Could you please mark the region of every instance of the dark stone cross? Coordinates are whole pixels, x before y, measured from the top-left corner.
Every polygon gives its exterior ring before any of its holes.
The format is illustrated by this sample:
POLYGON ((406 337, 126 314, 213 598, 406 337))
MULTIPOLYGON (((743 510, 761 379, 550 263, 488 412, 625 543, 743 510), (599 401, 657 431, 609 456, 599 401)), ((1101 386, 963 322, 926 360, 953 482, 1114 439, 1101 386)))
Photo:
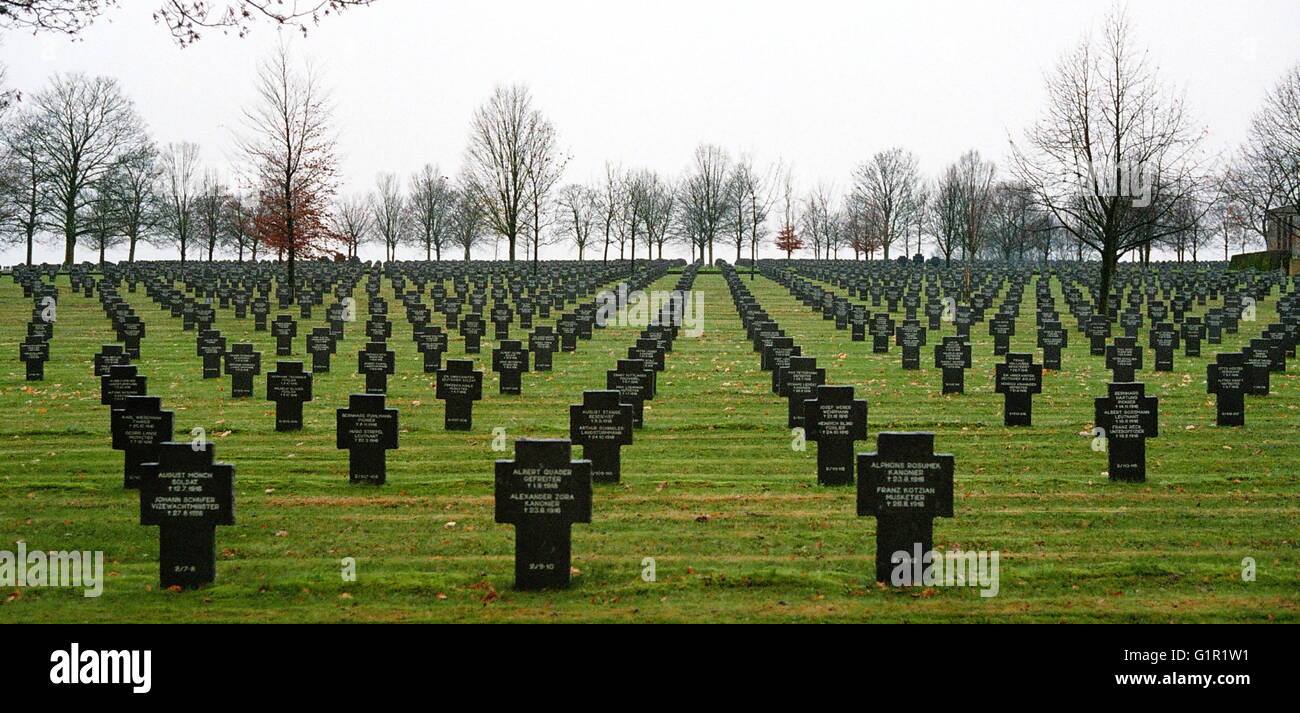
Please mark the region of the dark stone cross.
POLYGON ((237 343, 231 346, 231 350, 225 353, 224 360, 225 373, 231 377, 231 397, 236 398, 244 398, 253 396, 253 378, 261 373, 261 354, 253 349, 253 343, 237 343))
POLYGON ((1224 313, 1222 308, 1212 308, 1206 312, 1205 318, 1205 322, 1207 329, 1207 341, 1211 344, 1221 344, 1224 324, 1224 313))
POLYGON ((804 423, 806 440, 818 443, 818 465, 817 476, 819 485, 846 485, 854 483, 854 442, 867 438, 867 402, 863 400, 854 400, 854 386, 838 386, 818 385, 816 391, 816 398, 804 400, 804 423))
POLYGON ((935 368, 942 369, 942 393, 947 394, 953 393, 958 394, 964 393, 964 370, 970 368, 972 363, 972 349, 970 344, 960 336, 944 336, 940 344, 935 345, 935 368))
POLYGON ((570 460, 571 442, 559 439, 518 439, 515 444, 515 460, 496 460, 495 475, 495 522, 516 525, 515 567, 515 588, 526 590, 549 588, 556 589, 568 586, 571 574, 571 524, 591 522, 592 494, 591 462, 587 460, 570 460))
POLYGON ((271 322, 271 334, 276 340, 276 356, 290 356, 292 352, 292 343, 297 334, 297 323, 292 316, 285 314, 280 314, 271 322))
POLYGON ((1291 338, 1291 333, 1284 323, 1275 323, 1268 325, 1263 331, 1260 337, 1272 341, 1277 348, 1273 353, 1274 359, 1269 371, 1282 373, 1286 371, 1286 360, 1295 345, 1291 338))
POLYGON ((442 367, 442 355, 447 351, 447 335, 439 325, 425 324, 414 329, 413 334, 417 349, 423 356, 423 373, 435 373, 442 367))
POLYGON ((102 345, 100 352, 94 356, 94 376, 102 377, 107 375, 111 366, 129 364, 131 359, 122 346, 118 344, 102 345))
POLYGON ((464 354, 478 354, 481 350, 481 339, 485 332, 485 323, 480 314, 472 313, 460 321, 460 332, 464 339, 464 354))
POLYGON ((386 450, 398 448, 398 409, 385 407, 385 396, 381 394, 350 394, 348 408, 341 408, 336 410, 336 448, 349 450, 349 482, 382 485, 386 483, 386 450))
POLYGON ((1154 370, 1158 372, 1174 371, 1174 353, 1179 345, 1179 333, 1174 327, 1172 323, 1160 322, 1153 326, 1149 334, 1149 345, 1155 353, 1155 361, 1154 370))
POLYGON ((158 445, 158 462, 144 464, 140 487, 141 526, 160 526, 160 586, 165 589, 170 587, 195 588, 215 581, 215 527, 235 525, 234 465, 214 462, 212 443, 166 442, 158 445))
POLYGON ((1207 393, 1217 395, 1216 422, 1218 426, 1244 426, 1244 396, 1247 390, 1247 377, 1248 367, 1243 353, 1217 353, 1215 363, 1207 364, 1207 393))
POLYGON ((226 340, 219 330, 200 330, 198 334, 196 352, 202 359, 202 373, 204 379, 220 378, 221 372, 222 360, 227 348, 226 340))
POLYGON ((255 331, 267 331, 267 319, 270 309, 269 301, 263 296, 255 297, 251 304, 251 308, 254 318, 255 331))
POLYGON ((1111 336, 1111 329, 1112 325, 1109 317, 1105 314, 1094 314, 1089 317, 1085 325, 1085 334, 1090 338, 1090 355, 1095 356, 1103 356, 1105 352, 1107 339, 1111 336))
POLYGON ((494 327, 494 341, 500 341, 509 340, 510 327, 513 321, 513 312, 509 307, 502 305, 498 305, 493 307, 489 315, 494 327))
POLYGON ((330 327, 315 327, 306 337, 306 351, 312 356, 312 373, 330 373, 331 357, 337 351, 337 340, 330 327))
POLYGON ((1201 343, 1207 335, 1207 327, 1198 316, 1190 316, 1182 323, 1181 334, 1184 345, 1184 354, 1188 357, 1201 357, 1201 343))
POLYGON ((633 441, 634 407, 630 404, 622 402, 620 392, 616 390, 589 390, 583 392, 583 403, 570 405, 570 440, 574 444, 583 446, 583 456, 591 462, 592 481, 618 483, 621 476, 621 446, 630 445, 633 441))
POLYGON ((1109 480, 1129 482, 1144 482, 1146 478, 1146 460, 1145 439, 1158 436, 1158 402, 1156 397, 1144 395, 1145 384, 1138 382, 1110 382, 1108 386, 1109 396, 1095 399, 1095 412, 1094 425, 1102 429, 1108 455, 1109 480))
POLYGON ((804 401, 816 397, 817 387, 825 383, 825 370, 817 367, 815 357, 805 356, 795 356, 790 358, 790 366, 781 372, 781 378, 779 395, 788 398, 788 409, 787 428, 804 427, 804 401))
POLYGON ((633 419, 632 424, 635 429, 643 427, 644 401, 653 399, 656 391, 656 372, 652 369, 648 369, 643 361, 638 359, 619 359, 616 365, 616 369, 607 371, 606 388, 620 392, 620 402, 632 406, 633 419))
POLYGON ((533 356, 533 366, 536 371, 552 371, 553 355, 559 348, 559 336, 553 332, 552 326, 546 325, 539 325, 529 336, 528 347, 533 356))
POLYGON ((50 356, 49 343, 46 339, 29 336, 19 344, 19 359, 25 363, 25 373, 27 381, 40 381, 44 379, 44 367, 50 356))
POLYGON ((289 431, 300 430, 303 426, 303 403, 312 400, 312 391, 313 375, 309 372, 304 372, 302 361, 278 361, 274 372, 267 373, 267 399, 276 403, 276 431, 289 431))
POLYGON ((110 367, 108 374, 101 378, 101 405, 108 405, 112 409, 123 408, 126 398, 130 396, 143 396, 147 394, 147 377, 139 374, 137 365, 117 365, 110 367))
POLYGON ((483 372, 474 370, 474 360, 464 359, 448 359, 445 367, 436 372, 436 398, 446 401, 444 424, 445 430, 472 430, 472 410, 473 402, 482 398, 482 386, 483 372))
POLYGON ((557 320, 556 327, 556 331, 560 335, 561 343, 561 350, 565 352, 572 352, 576 350, 578 335, 578 323, 576 315, 570 314, 564 314, 557 320))
POLYGON ((870 332, 873 337, 872 353, 889 353, 889 338, 895 334, 895 322, 887 312, 877 312, 872 317, 870 324, 870 332))
POLYGON ((145 463, 158 462, 158 446, 173 439, 174 412, 161 410, 161 398, 153 396, 128 396, 123 399, 121 407, 111 409, 112 448, 124 451, 124 488, 134 489, 139 487, 145 463))
POLYGON ((521 393, 521 374, 529 370, 529 353, 519 340, 504 339, 497 342, 497 348, 492 351, 492 370, 499 373, 499 393, 505 395, 517 395, 521 393))
POLYGON ((760 368, 772 372, 772 393, 779 393, 779 385, 778 370, 788 368, 790 357, 801 355, 801 347, 794 344, 791 337, 783 336, 774 338, 762 350, 760 358, 760 368))
MULTIPOLYGON (((876 517, 876 581, 891 582, 890 574, 895 566, 904 566, 933 549, 933 517, 953 517, 953 455, 933 453, 934 434, 930 432, 880 432, 877 437, 877 452, 858 454, 857 515, 876 517)), ((901 580, 909 584, 921 584, 911 573, 901 580)))
POLYGON ((1050 320, 1042 322, 1037 333, 1037 344, 1043 351, 1043 368, 1055 371, 1061 370, 1061 356, 1062 350, 1068 347, 1068 330, 1064 328, 1060 321, 1050 320))
POLYGON ((645 361, 649 367, 656 371, 662 371, 665 367, 665 352, 660 349, 656 340, 640 338, 636 340, 635 344, 627 349, 627 359, 639 359, 645 361))
MULTIPOLYGON (((854 305, 850 308, 849 317, 849 324, 851 332, 851 341, 858 342, 865 341, 867 323, 870 317, 867 309, 861 305, 854 305)), ((931 327, 937 329, 937 325, 931 327)))
POLYGON ((146 326, 136 315, 130 315, 122 319, 118 327, 118 337, 124 344, 126 353, 130 359, 141 359, 140 348, 140 340, 146 336, 146 326))
POLYGON ((358 352, 358 363, 357 372, 365 376, 367 394, 385 394, 388 375, 395 373, 395 355, 384 342, 367 342, 364 348, 358 352))
POLYGON ((1143 349, 1137 342, 1137 338, 1128 336, 1115 337, 1113 344, 1106 347, 1105 354, 1105 367, 1112 370, 1112 381, 1119 383, 1134 382, 1136 371, 1143 367, 1143 349))
POLYGON ((385 316, 371 316, 365 324, 365 333, 369 341, 378 342, 385 342, 392 336, 392 324, 385 316))
POLYGON ((927 341, 926 328, 917 319, 906 319, 896 328, 896 344, 901 347, 902 355, 902 369, 907 370, 915 370, 920 369, 920 348, 926 345, 927 341))
POLYGON ((1032 363, 1032 354, 1024 353, 1008 353, 1006 362, 995 365, 995 393, 1004 394, 1004 426, 1032 426, 1032 395, 1042 392, 1042 365, 1032 363))
POLYGON ((1016 322, 1013 316, 1005 314, 1000 314, 990 319, 988 327, 989 333, 994 339, 994 355, 999 356, 1008 354, 1010 346, 1010 339, 1015 333, 1016 322))
POLYGON ((1259 338, 1251 339, 1243 351, 1247 368, 1246 373, 1246 393, 1252 395, 1268 395, 1270 391, 1270 368, 1274 360, 1278 347, 1272 340, 1259 338))

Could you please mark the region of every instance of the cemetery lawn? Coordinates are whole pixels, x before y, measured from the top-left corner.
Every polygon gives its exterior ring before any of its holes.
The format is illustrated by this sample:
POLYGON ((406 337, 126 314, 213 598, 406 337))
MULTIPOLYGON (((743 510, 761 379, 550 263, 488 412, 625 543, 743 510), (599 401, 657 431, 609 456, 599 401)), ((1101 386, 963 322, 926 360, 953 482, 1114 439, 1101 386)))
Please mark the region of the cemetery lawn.
MULTIPOLYGON (((335 449, 334 414, 365 381, 354 373, 363 324, 349 324, 329 374, 318 375, 302 432, 277 434, 262 375, 251 399, 229 399, 229 378, 203 380, 194 337, 140 293, 120 292, 148 325, 139 367, 175 418, 178 440, 200 426, 215 444, 216 459, 236 465, 236 526, 217 528, 217 583, 194 592, 158 590, 158 528, 139 526, 138 493, 122 489, 122 453, 110 449, 107 407, 101 405, 91 356, 115 339, 97 300, 70 293, 66 275, 60 277, 58 315, 45 382, 26 382, 17 353, 30 303, 9 279, 0 284, 0 455, 0 550, 103 550, 106 576, 102 597, 85 598, 80 589, 6 587, 0 591, 0 622, 1046 622, 1300 622, 1300 384, 1294 359, 1287 374, 1272 374, 1272 395, 1247 398, 1245 428, 1216 428, 1214 398, 1205 393, 1206 364, 1273 320, 1276 296, 1261 305, 1259 319, 1192 359, 1177 351, 1173 373, 1154 373, 1149 349, 1138 377, 1159 400, 1159 437, 1148 441, 1148 483, 1109 482, 1105 455, 1090 448, 1094 397, 1105 396, 1108 372, 1073 325, 1061 372, 1045 372, 1043 393, 1034 397, 1033 428, 1005 428, 993 378, 992 342, 985 323, 972 328, 974 360, 964 395, 942 396, 930 333, 920 371, 902 371, 898 346, 881 356, 796 301, 779 284, 741 272, 756 298, 826 371, 829 384, 852 384, 869 403, 867 452, 881 430, 934 430, 936 451, 955 455, 955 518, 934 520, 936 548, 1000 551, 1000 592, 985 599, 973 587, 891 588, 874 583, 874 519, 855 517, 856 488, 816 486, 816 444, 793 451, 784 400, 773 395, 719 273, 700 273, 693 288, 705 292, 705 332, 677 339, 633 445, 623 448, 623 483, 595 486, 592 523, 573 526, 573 586, 566 591, 513 592, 514 527, 493 523, 493 461, 512 454, 492 451, 494 427, 516 437, 567 437, 569 405, 597 387, 637 336, 633 326, 601 329, 575 353, 555 353, 555 371, 523 374, 523 396, 500 396, 490 367, 491 331, 475 361, 486 372, 472 432, 449 432, 400 307, 387 286, 398 372, 389 379, 388 406, 400 409, 400 450, 389 451, 387 486, 349 486, 347 452, 335 449), (356 581, 343 581, 341 559, 356 558, 356 581), (1256 581, 1242 581, 1243 557, 1256 562, 1256 581), (656 582, 642 581, 646 557, 654 558, 656 582)), ((263 356, 263 374, 275 367, 274 339, 221 309, 216 325, 231 343, 252 340, 263 356)), ((1034 351, 1032 285, 1026 293, 1012 351, 1034 351)), ((306 360, 303 337, 325 319, 319 306, 312 320, 301 320, 293 358, 306 360)), ((461 358, 463 342, 453 333, 447 358, 461 358)), ((653 288, 670 290, 679 275, 668 275, 653 288)))

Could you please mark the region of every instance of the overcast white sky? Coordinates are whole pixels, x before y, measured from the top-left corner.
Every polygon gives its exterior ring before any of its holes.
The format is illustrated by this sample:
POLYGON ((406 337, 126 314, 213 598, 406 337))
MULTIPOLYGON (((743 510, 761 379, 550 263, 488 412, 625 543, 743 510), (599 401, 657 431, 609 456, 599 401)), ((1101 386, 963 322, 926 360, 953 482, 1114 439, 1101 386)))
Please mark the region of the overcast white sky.
MULTIPOLYGON (((781 157, 792 165, 801 190, 823 182, 844 190, 853 167, 876 151, 896 145, 913 150, 931 176, 971 147, 1002 163, 1009 135, 1017 135, 1044 108, 1043 77, 1059 55, 1099 23, 1110 5, 1090 2, 854 2, 678 1, 622 2, 378 0, 374 5, 328 18, 294 49, 320 62, 333 89, 345 192, 369 190, 380 171, 394 171, 404 178, 428 162, 452 176, 460 164, 470 115, 498 83, 524 82, 556 126, 572 158, 565 182, 595 180, 606 160, 676 175, 684 169, 695 146, 708 141, 755 156, 760 165, 781 157)), ((251 101, 255 65, 277 41, 277 30, 261 24, 244 40, 214 32, 183 50, 149 17, 158 0, 126 0, 74 42, 59 36, 6 32, 0 52, 14 86, 26 93, 38 91, 52 72, 80 71, 119 78, 160 143, 187 140, 201 144, 206 162, 229 177, 241 107, 251 101)), ((1300 2, 1206 2, 1135 0, 1128 7, 1141 44, 1147 46, 1166 83, 1185 90, 1190 105, 1209 132, 1208 149, 1227 151, 1237 144, 1262 96, 1285 70, 1300 60, 1300 2)), ((60 261, 62 247, 42 249, 37 259, 60 261)), ((0 250, 0 264, 18 262, 20 250, 0 250)), ((382 257, 376 246, 362 257, 382 257)))

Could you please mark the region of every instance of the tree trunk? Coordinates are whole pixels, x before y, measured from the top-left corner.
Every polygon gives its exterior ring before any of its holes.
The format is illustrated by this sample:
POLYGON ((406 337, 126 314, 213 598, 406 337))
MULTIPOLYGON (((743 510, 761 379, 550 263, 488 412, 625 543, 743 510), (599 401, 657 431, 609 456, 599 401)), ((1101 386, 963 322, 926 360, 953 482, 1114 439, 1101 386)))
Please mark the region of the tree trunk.
POLYGON ((1095 310, 1096 314, 1107 314, 1107 306, 1113 278, 1114 267, 1117 257, 1113 249, 1109 248, 1102 253, 1102 265, 1100 282, 1095 310))

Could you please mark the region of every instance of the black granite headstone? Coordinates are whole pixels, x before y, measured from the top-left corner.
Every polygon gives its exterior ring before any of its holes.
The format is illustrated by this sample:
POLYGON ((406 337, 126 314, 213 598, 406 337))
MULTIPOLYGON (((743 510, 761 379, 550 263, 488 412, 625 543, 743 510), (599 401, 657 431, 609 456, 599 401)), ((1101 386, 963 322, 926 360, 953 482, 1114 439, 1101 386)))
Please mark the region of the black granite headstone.
POLYGON ((139 487, 143 471, 143 464, 158 461, 158 446, 173 439, 174 412, 161 410, 161 398, 152 396, 127 396, 122 401, 121 407, 111 409, 112 448, 124 451, 124 488, 134 489, 139 487))
POLYGON ((1024 353, 1008 353, 1006 362, 995 365, 995 393, 1004 394, 1004 425, 1009 426, 1032 426, 1032 395, 1042 392, 1042 365, 1032 363, 1032 354, 1024 353))
POLYGON ((279 361, 276 366, 276 370, 267 374, 267 399, 276 403, 276 431, 289 431, 300 430, 303 426, 303 403, 312 400, 313 375, 309 372, 304 372, 302 362, 294 361, 279 361))
POLYGON ((381 394, 350 394, 348 408, 341 408, 336 410, 336 448, 349 450, 349 482, 382 485, 386 483, 386 450, 398 448, 398 409, 385 407, 385 396, 381 394))
POLYGON ((1216 421, 1218 426, 1244 426, 1244 396, 1247 390, 1247 366, 1244 353, 1217 353, 1215 363, 1207 365, 1207 393, 1217 395, 1216 421))
MULTIPOLYGON (((929 432, 881 432, 877 438, 877 452, 858 454, 857 515, 877 517, 876 548, 876 581, 891 582, 890 575, 901 556, 912 559, 918 551, 923 555, 933 549, 933 517, 953 517, 953 455, 933 453, 934 434, 929 432)), ((911 584, 922 584, 909 575, 904 581, 911 584)))
POLYGON ((935 346, 935 368, 942 369, 942 394, 964 394, 964 370, 971 367, 972 348, 961 336, 945 336, 940 344, 935 346))
POLYGON ((492 353, 492 369, 500 374, 499 379, 499 393, 505 395, 517 395, 521 393, 521 374, 529 370, 529 353, 519 340, 504 339, 499 341, 497 347, 492 353))
POLYGON ((158 462, 144 464, 140 487, 141 525, 160 527, 160 584, 162 588, 194 588, 215 581, 215 527, 234 525, 234 465, 213 462, 213 443, 167 442, 158 446, 158 462))
POLYGON ((819 385, 816 389, 816 398, 805 400, 804 428, 806 440, 818 442, 818 464, 817 477, 819 485, 846 485, 854 483, 854 442, 867 438, 867 402, 863 400, 854 400, 854 386, 837 386, 819 385))
POLYGON ((386 394, 388 375, 395 373, 395 354, 389 350, 384 342, 367 342, 364 348, 358 352, 358 363, 357 372, 365 376, 366 386, 365 390, 367 394, 386 394))
POLYGON ((1146 462, 1145 439, 1158 436, 1158 402, 1156 397, 1144 395, 1145 384, 1139 382, 1108 383, 1109 396, 1095 399, 1095 425, 1103 430, 1108 454, 1109 480, 1129 482, 1145 482, 1146 462))
POLYGON ((473 402, 482 398, 482 384, 483 372, 473 370, 474 362, 468 359, 448 359, 445 367, 437 372, 436 398, 446 401, 444 424, 445 430, 472 430, 472 412, 473 402))
POLYGON ((495 479, 495 522, 516 525, 515 572, 515 588, 525 590, 567 587, 571 576, 571 524, 591 522, 592 490, 591 462, 587 460, 570 460, 571 442, 559 439, 518 439, 515 445, 515 460, 496 460, 495 479))
POLYGON ((632 405, 621 401, 620 391, 615 390, 590 390, 583 393, 583 403, 570 405, 570 440, 574 444, 583 446, 583 456, 591 462, 592 481, 597 482, 619 482, 621 477, 621 446, 630 445, 633 441, 634 410, 632 405))

